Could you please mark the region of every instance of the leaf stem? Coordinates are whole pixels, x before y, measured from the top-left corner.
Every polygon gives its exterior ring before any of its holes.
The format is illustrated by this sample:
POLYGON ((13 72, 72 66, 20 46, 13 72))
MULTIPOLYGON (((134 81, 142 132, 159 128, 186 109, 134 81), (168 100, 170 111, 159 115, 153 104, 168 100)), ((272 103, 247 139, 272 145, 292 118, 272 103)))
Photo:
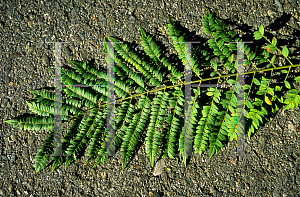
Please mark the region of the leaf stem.
MULTIPOLYGON (((291 61, 290 62, 289 58, 285 57, 280 49, 277 48, 276 45, 273 44, 274 47, 286 58, 291 65, 293 65, 291 61)), ((262 35, 271 45, 273 43, 267 38, 263 35, 262 35)))
MULTIPOLYGON (((222 78, 228 77, 235 76, 238 74, 236 73, 237 74, 232 74, 224 75, 216 77, 208 78, 195 81, 193 81, 186 83, 180 83, 175 85, 169 86, 164 87, 166 88, 161 88, 149 91, 144 92, 136 95, 132 95, 132 97, 133 97, 137 97, 147 93, 155 92, 157 91, 175 87, 188 84, 199 83, 200 81, 200 85, 202 81, 207 81, 222 78)), ((258 72, 263 72, 272 70, 283 69, 287 68, 296 67, 300 66, 300 64, 294 64, 296 65, 281 66, 283 67, 270 68, 258 70, 246 72, 247 73, 242 73, 245 75, 258 72)), ((117 102, 129 99, 131 97, 127 97, 127 98, 117 100, 114 102, 117 102)), ((99 108, 108 105, 106 104, 99 106, 99 108)), ((109 104, 111 104, 110 102, 109 104)))

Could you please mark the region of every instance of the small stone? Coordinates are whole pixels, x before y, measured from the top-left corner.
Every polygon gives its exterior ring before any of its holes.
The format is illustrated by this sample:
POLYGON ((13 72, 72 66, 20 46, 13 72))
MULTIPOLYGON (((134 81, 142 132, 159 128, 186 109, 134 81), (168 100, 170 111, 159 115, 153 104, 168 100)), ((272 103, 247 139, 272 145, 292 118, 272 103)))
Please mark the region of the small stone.
POLYGON ((153 176, 158 176, 162 174, 164 170, 164 167, 166 167, 164 160, 159 160, 156 164, 154 169, 153 176))
POLYGON ((30 144, 34 143, 35 139, 35 135, 33 134, 29 135, 28 133, 28 144, 30 144))
POLYGON ((250 152, 251 151, 251 147, 247 144, 245 146, 245 150, 246 152, 250 152))
POLYGON ((281 4, 279 0, 275 0, 275 4, 278 6, 278 10, 279 12, 283 12, 282 4, 281 4))
POLYGON ((9 184, 8 189, 9 192, 13 191, 12 190, 12 184, 9 184))
POLYGON ((34 21, 28 21, 28 26, 32 28, 34 27, 33 24, 34 26, 34 21))
POLYGON ((211 185, 210 189, 210 193, 215 194, 216 192, 216 190, 213 185, 212 187, 211 185))
POLYGON ((291 121, 289 121, 287 122, 288 126, 288 130, 289 132, 293 132, 295 129, 295 127, 291 121))
POLYGON ((226 178, 227 181, 230 181, 230 175, 227 175, 226 178))
POLYGON ((136 165, 136 169, 139 170, 140 170, 140 166, 138 165, 136 165))
POLYGON ((1 107, 5 108, 3 107, 7 107, 8 103, 7 105, 8 101, 8 99, 4 98, 2 103, 1 106, 1 107))
POLYGON ((116 189, 112 188, 108 190, 110 191, 111 192, 112 192, 116 189))
POLYGON ((277 190, 276 188, 273 192, 273 196, 276 197, 280 197, 280 194, 277 190))
POLYGON ((16 140, 16 136, 12 134, 10 137, 11 138, 11 142, 17 141, 16 140))
POLYGON ((106 177, 106 172, 101 172, 101 175, 104 180, 106 177))
POLYGON ((11 116, 14 117, 17 115, 17 111, 16 110, 12 110, 11 112, 11 116))
MULTIPOLYGON (((300 40, 298 38, 293 45, 295 47, 300 47, 300 40)), ((300 22, 299 23, 300 25, 300 22)))
POLYGON ((284 5, 284 9, 287 10, 290 8, 290 4, 288 3, 284 5))
POLYGON ((276 14, 276 12, 270 9, 270 10, 267 11, 268 15, 271 17, 276 14))
POLYGON ((12 153, 10 161, 11 160, 13 163, 16 159, 15 153, 12 153))
POLYGON ((28 148, 25 147, 23 150, 22 155, 23 157, 27 158, 29 154, 28 152, 28 148))
POLYGON ((44 55, 42 59, 42 63, 45 65, 49 65, 50 61, 48 57, 45 55, 44 55))
POLYGON ((67 48, 64 48, 63 52, 65 56, 69 58, 72 54, 72 52, 70 48, 69 47, 65 47, 67 48))
POLYGON ((107 23, 111 26, 114 26, 115 24, 115 19, 112 17, 111 17, 107 19, 107 23))
POLYGON ((134 16, 130 16, 129 19, 130 21, 134 21, 135 20, 134 16))
POLYGON ((98 17, 98 20, 101 21, 105 21, 106 19, 102 13, 100 13, 98 17))
POLYGON ((12 86, 13 86, 13 84, 15 83, 11 82, 7 85, 12 86))
POLYGON ((200 187, 203 188, 205 187, 203 186, 205 186, 207 181, 206 180, 202 180, 204 181, 200 182, 200 187))

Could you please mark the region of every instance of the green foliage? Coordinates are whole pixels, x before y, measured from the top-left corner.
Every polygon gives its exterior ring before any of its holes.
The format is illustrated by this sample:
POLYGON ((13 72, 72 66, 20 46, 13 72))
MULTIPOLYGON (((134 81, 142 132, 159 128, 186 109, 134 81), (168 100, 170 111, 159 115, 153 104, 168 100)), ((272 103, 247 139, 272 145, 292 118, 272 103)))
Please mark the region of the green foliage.
MULTIPOLYGON (((190 65, 191 71, 199 80, 193 80, 192 84, 202 84, 210 80, 217 80, 217 87, 203 88, 194 88, 189 103, 186 103, 183 89, 186 84, 182 75, 182 70, 173 66, 152 37, 140 26, 141 36, 141 43, 146 54, 152 61, 148 62, 127 44, 119 43, 109 36, 110 41, 114 43, 114 49, 116 53, 105 42, 104 46, 107 63, 115 63, 115 72, 114 87, 116 98, 115 105, 115 136, 111 136, 106 130, 106 123, 112 121, 107 114, 107 71, 98 70, 84 62, 68 61, 73 65, 71 70, 63 70, 62 81, 63 85, 78 84, 87 84, 100 85, 89 88, 67 86, 62 88, 64 95, 62 102, 62 121, 72 123, 64 133, 62 141, 62 154, 68 154, 67 157, 54 154, 54 94, 48 91, 42 90, 40 92, 30 91, 34 97, 32 102, 26 102, 33 114, 28 116, 11 119, 6 122, 22 129, 38 131, 42 130, 50 132, 37 154, 34 166, 37 173, 48 165, 50 158, 49 154, 53 154, 52 159, 52 171, 59 165, 65 164, 65 168, 78 159, 81 154, 86 150, 88 158, 85 164, 95 160, 94 167, 103 162, 107 161, 109 156, 108 151, 114 147, 121 152, 123 161, 123 170, 134 154, 139 142, 145 140, 146 152, 153 168, 155 160, 158 156, 174 158, 175 154, 182 154, 185 166, 188 151, 201 154, 209 149, 209 159, 229 140, 237 140, 237 136, 245 129, 250 139, 252 133, 259 128, 270 115, 276 113, 281 106, 285 104, 284 110, 296 108, 300 102, 299 90, 292 88, 293 83, 287 80, 290 70, 298 65, 293 65, 288 57, 289 51, 285 45, 280 51, 275 37, 270 41, 264 34, 264 29, 262 25, 254 33, 254 39, 258 40, 264 38, 269 44, 262 49, 257 48, 251 49, 248 45, 244 45, 245 66, 252 67, 254 71, 243 73, 249 77, 250 81, 242 87, 237 80, 237 44, 228 42, 242 42, 241 38, 237 37, 235 32, 227 29, 227 25, 222 21, 216 18, 208 11, 203 20, 203 31, 211 37, 208 41, 209 49, 200 49, 198 54, 188 55, 185 43, 186 37, 178 28, 176 23, 169 17, 167 29, 179 58, 181 66, 190 65), (276 55, 270 56, 276 49, 291 65, 279 67, 275 65, 276 55), (285 78, 281 84, 272 84, 271 80, 275 70, 281 70, 285 78), (203 66, 211 66, 211 78, 207 78, 203 73, 203 66), (245 114, 246 128, 239 121, 243 110, 245 114), (260 76, 259 72, 270 72, 268 77, 260 76), (222 74, 222 66, 231 74, 226 75, 222 74), (231 86, 221 86, 224 79, 231 86), (283 97, 283 91, 287 91, 286 98, 283 97), (241 95, 246 100, 240 100, 241 95), (258 68, 265 65, 267 68, 258 68), (237 108, 239 104, 243 109, 237 108)), ((300 77, 296 77, 295 81, 300 83, 300 77)))

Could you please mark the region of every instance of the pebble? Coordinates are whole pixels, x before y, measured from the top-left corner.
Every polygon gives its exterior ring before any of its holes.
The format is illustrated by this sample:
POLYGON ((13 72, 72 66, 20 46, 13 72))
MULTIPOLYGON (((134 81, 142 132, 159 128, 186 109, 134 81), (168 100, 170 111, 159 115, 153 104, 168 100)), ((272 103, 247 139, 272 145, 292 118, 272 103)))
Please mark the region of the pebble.
POLYGON ((13 142, 16 140, 16 136, 12 134, 10 137, 12 143, 13 142))
POLYGON ((109 17, 107 20, 107 22, 110 26, 114 26, 115 25, 115 21, 114 17, 109 17))
POLYGON ((275 189, 273 192, 273 196, 276 197, 280 197, 280 193, 275 189))
POLYGON ((6 99, 3 99, 1 106, 2 108, 7 107, 8 103, 8 99, 4 98, 6 99))
POLYGON ((284 9, 287 10, 289 9, 291 5, 289 3, 285 3, 287 4, 284 4, 284 9))
POLYGON ((158 176, 162 174, 164 170, 164 167, 166 167, 164 160, 159 160, 156 164, 154 169, 153 176, 158 176))
POLYGON ((270 17, 274 17, 272 16, 276 14, 277 13, 273 10, 271 9, 267 11, 267 12, 270 17))
POLYGON ((44 55, 42 59, 42 63, 46 66, 49 66, 50 62, 49 58, 47 57, 49 56, 44 55))
POLYGON ((103 14, 104 13, 99 13, 98 20, 101 21, 105 21, 106 19, 103 14))
POLYGON ((105 179, 107 175, 106 176, 106 172, 101 172, 101 175, 103 179, 105 179))
POLYGON ((8 189, 9 192, 13 191, 12 190, 12 184, 9 184, 8 189))
POLYGON ((283 12, 282 4, 281 4, 279 0, 275 0, 275 3, 278 7, 279 12, 283 12))
POLYGON ((16 159, 16 157, 15 153, 12 153, 10 160, 12 162, 14 162, 16 159))

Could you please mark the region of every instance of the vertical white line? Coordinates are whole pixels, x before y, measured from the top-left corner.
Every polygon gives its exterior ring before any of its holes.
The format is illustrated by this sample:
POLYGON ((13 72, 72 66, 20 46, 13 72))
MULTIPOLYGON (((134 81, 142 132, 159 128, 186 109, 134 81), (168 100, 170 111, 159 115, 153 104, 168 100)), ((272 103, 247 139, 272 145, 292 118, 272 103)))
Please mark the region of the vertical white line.
POLYGON ((62 155, 62 133, 61 135, 62 129, 62 111, 61 92, 61 43, 59 42, 55 42, 55 93, 54 112, 54 142, 55 150, 53 155, 58 156, 58 155, 62 155))
POLYGON ((245 149, 244 151, 245 145, 245 127, 244 112, 243 107, 244 109, 244 101, 245 103, 244 96, 245 98, 244 89, 245 83, 244 78, 245 80, 245 76, 243 73, 245 72, 244 61, 244 43, 242 42, 237 42, 237 63, 238 61, 237 70, 237 87, 236 85, 237 91, 237 118, 240 122, 237 122, 237 155, 240 156, 244 156, 245 154, 245 149), (238 130, 242 130, 242 132, 240 131, 238 130))
POLYGON ((115 108, 114 83, 115 72, 114 71, 114 51, 113 42, 107 42, 108 49, 108 56, 107 63, 108 61, 107 68, 107 117, 106 121, 107 131, 107 136, 106 149, 109 157, 115 155, 115 146, 114 142, 115 134, 115 108), (109 50, 112 50, 112 54, 109 53, 109 50))
MULTIPOLYGON (((55 51, 54 49, 55 55, 55 67, 54 71, 55 75, 55 79, 54 83, 55 87, 55 91, 54 110, 54 152, 52 156, 70 156, 71 155, 63 154, 62 151, 62 110, 61 89, 61 72, 62 68, 61 63, 61 43, 69 43, 67 42, 47 42, 47 41, 44 43, 55 43, 55 51)), ((50 156, 52 155, 51 154, 46 154, 46 155, 50 156)))
POLYGON ((185 86, 185 90, 184 117, 184 156, 191 156, 192 154, 192 136, 191 136, 187 134, 187 130, 189 130, 191 129, 191 125, 189 123, 189 118, 191 115, 192 111, 192 107, 190 103, 191 99, 191 52, 191 43, 187 42, 185 42, 185 65, 184 69, 185 75, 185 81, 186 85, 185 86))

